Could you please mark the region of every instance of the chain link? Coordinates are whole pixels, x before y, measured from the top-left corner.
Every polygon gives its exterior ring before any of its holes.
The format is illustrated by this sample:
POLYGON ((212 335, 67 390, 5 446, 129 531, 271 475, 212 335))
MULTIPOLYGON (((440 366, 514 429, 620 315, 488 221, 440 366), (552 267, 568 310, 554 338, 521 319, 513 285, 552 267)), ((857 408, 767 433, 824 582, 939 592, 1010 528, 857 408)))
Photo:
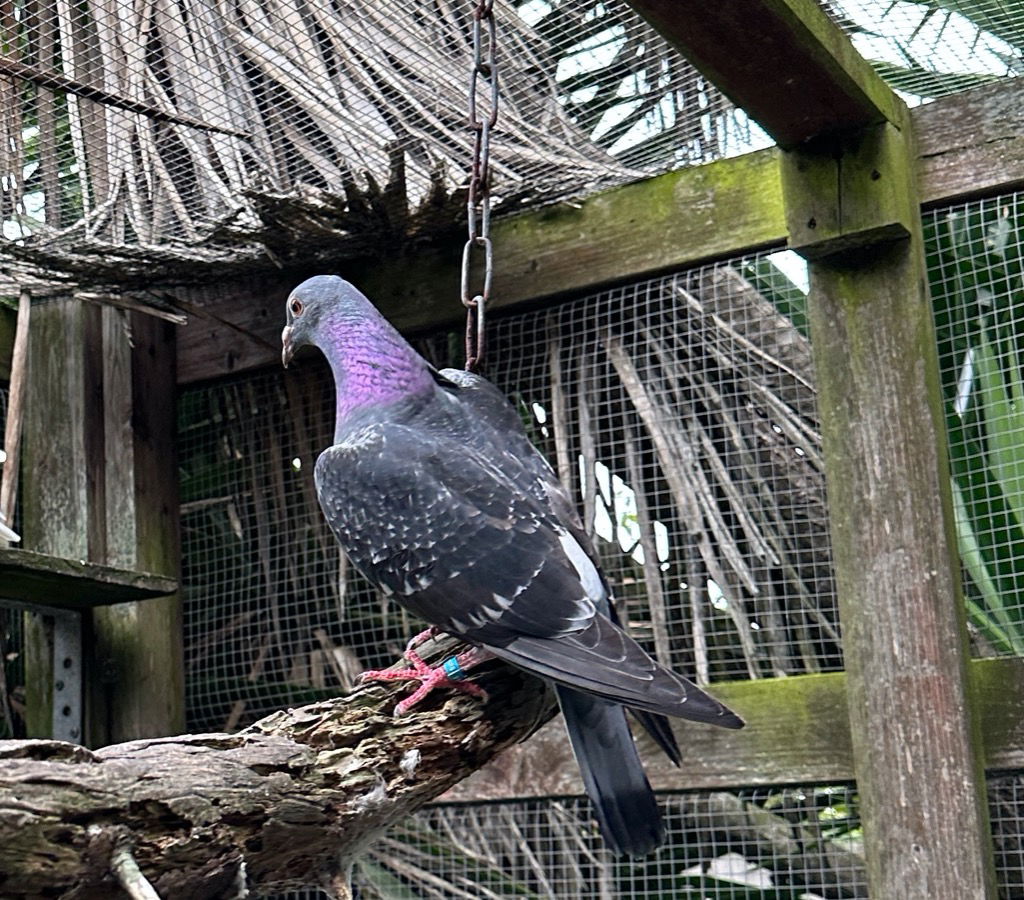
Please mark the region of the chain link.
POLYGON ((468 123, 474 134, 473 154, 467 196, 467 222, 468 238, 463 250, 461 278, 461 300, 467 311, 466 340, 466 369, 473 372, 480 366, 485 350, 485 314, 490 295, 493 273, 493 251, 490 235, 490 172, 489 157, 491 132, 497 121, 499 96, 496 56, 496 31, 493 10, 494 0, 478 0, 473 13, 472 34, 473 57, 471 61, 468 102, 468 123), (483 278, 478 292, 471 292, 470 273, 474 256, 483 252, 483 278), (486 80, 489 91, 489 113, 481 119, 478 110, 481 80, 486 80))

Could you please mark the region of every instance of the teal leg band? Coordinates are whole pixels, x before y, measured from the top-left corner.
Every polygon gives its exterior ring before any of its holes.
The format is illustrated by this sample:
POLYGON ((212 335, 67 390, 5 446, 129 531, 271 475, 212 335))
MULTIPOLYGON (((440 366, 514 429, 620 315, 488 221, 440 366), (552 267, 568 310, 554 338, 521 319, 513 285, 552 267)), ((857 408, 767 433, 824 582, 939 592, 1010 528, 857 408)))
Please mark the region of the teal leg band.
POLYGON ((466 673, 462 668, 457 658, 453 656, 447 659, 442 663, 442 667, 446 675, 450 680, 457 681, 461 680, 466 677, 466 673))

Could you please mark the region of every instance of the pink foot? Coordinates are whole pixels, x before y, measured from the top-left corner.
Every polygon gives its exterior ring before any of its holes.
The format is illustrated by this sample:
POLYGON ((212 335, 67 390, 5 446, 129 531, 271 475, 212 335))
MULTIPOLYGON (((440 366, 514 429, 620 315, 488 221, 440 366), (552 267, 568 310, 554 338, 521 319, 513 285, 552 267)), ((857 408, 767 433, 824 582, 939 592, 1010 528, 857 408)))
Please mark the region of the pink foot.
POLYGON ((360 682, 371 681, 405 680, 421 682, 415 691, 395 707, 394 714, 401 717, 438 687, 449 687, 486 701, 487 693, 477 685, 462 680, 469 669, 491 658, 491 653, 476 648, 472 648, 445 660, 440 666, 430 667, 413 648, 435 634, 437 629, 429 629, 411 639, 403 656, 411 663, 412 668, 395 671, 383 670, 368 670, 359 676, 360 682))

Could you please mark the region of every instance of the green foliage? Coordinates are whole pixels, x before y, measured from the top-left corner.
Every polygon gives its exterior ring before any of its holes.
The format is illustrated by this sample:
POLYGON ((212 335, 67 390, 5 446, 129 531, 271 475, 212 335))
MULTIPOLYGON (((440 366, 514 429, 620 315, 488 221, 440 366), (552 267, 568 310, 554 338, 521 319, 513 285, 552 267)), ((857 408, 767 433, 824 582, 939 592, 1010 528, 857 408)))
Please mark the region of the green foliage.
POLYGON ((1016 197, 993 203, 979 203, 947 213, 937 213, 925 218, 925 241, 935 313, 945 414, 950 443, 950 459, 958 541, 964 572, 968 613, 981 638, 996 652, 1024 654, 1024 558, 1018 549, 1024 545, 1024 374, 1021 369, 1024 328, 1024 268, 1021 257, 1020 210, 1016 197))
POLYGON ((790 320, 792 324, 805 338, 809 337, 809 326, 807 316, 807 294, 789 278, 772 260, 770 256, 759 255, 743 262, 740 269, 743 275, 760 294, 772 302, 779 312, 790 320))

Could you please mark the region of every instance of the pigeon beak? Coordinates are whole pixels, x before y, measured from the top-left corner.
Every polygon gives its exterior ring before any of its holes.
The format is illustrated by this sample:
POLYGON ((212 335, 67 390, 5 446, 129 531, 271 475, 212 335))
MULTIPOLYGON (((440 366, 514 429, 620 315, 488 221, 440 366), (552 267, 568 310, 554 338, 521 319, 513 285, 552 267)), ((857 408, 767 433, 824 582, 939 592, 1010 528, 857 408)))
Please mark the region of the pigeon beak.
POLYGON ((282 345, 282 365, 287 368, 294 354, 295 349, 292 343, 292 326, 286 326, 283 330, 281 335, 282 345))

